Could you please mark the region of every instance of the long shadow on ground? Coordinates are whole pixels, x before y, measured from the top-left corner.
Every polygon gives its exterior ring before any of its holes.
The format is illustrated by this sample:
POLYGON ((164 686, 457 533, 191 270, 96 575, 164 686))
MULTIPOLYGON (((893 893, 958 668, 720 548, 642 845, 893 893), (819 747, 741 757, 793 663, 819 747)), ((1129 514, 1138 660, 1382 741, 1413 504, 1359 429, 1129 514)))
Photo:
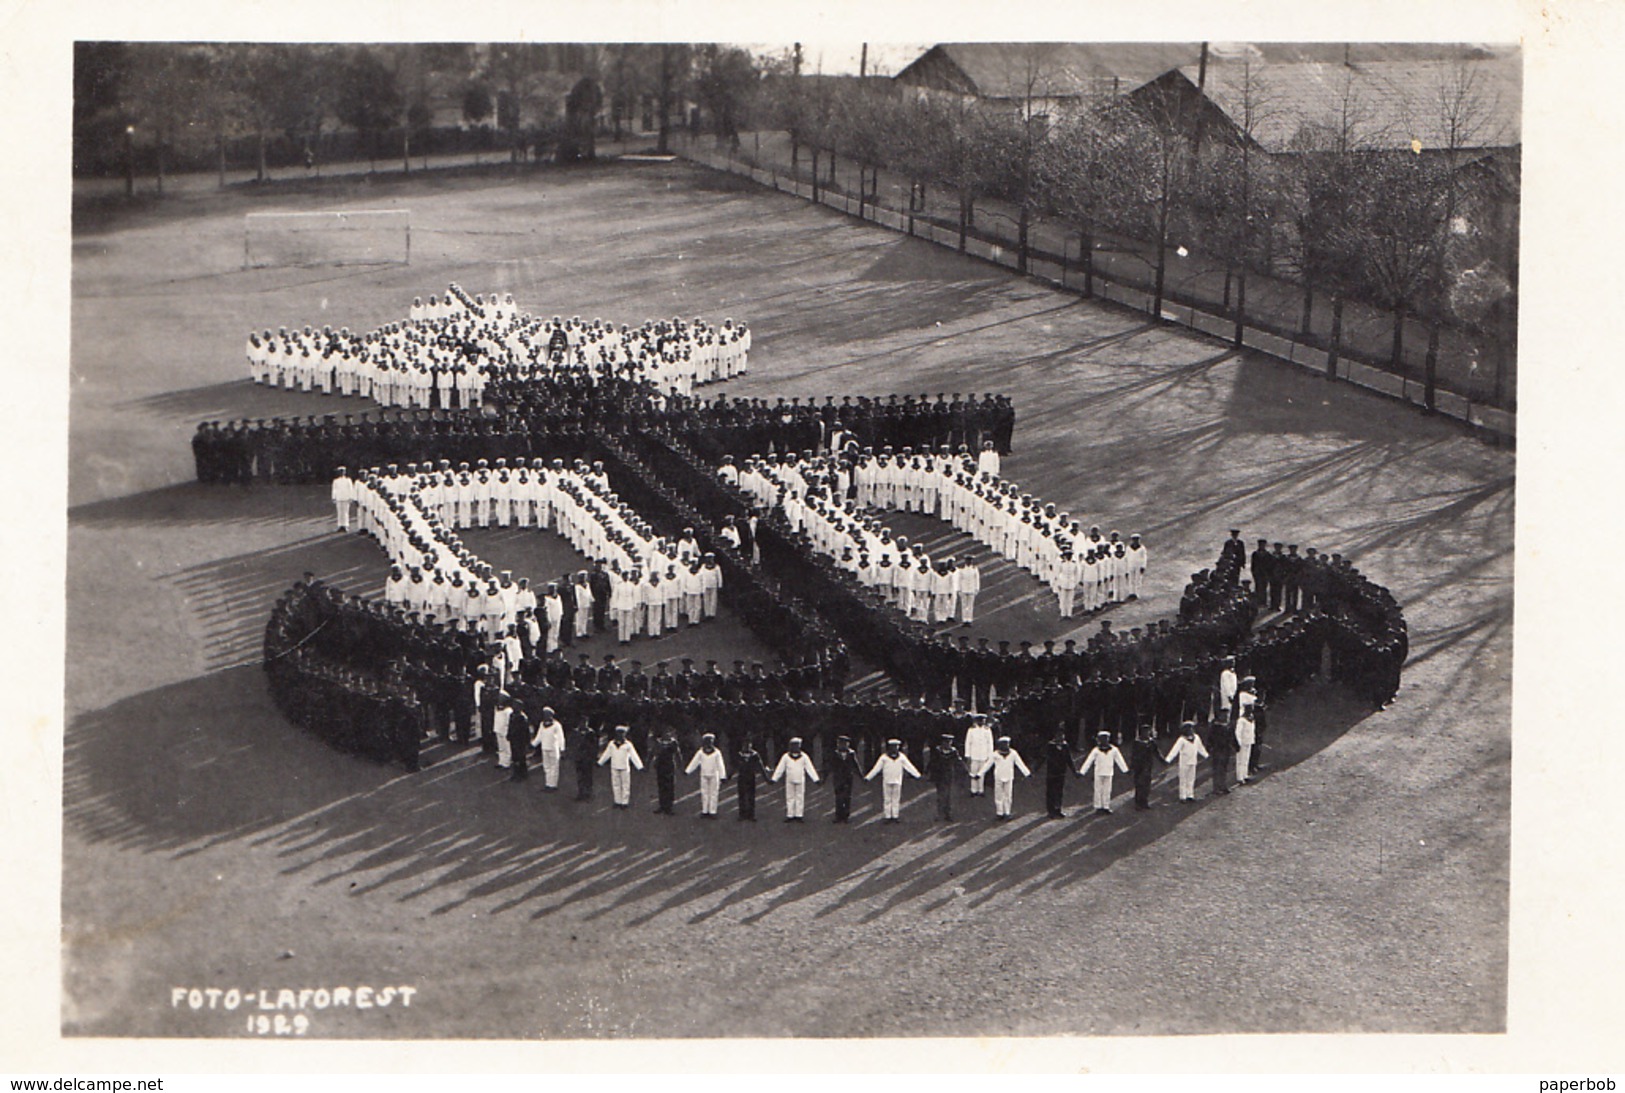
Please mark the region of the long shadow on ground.
MULTIPOLYGON (((684 795, 675 818, 650 814, 652 779, 640 778, 631 812, 611 810, 603 779, 590 803, 575 802, 573 792, 544 793, 539 779, 510 784, 476 750, 433 749, 426 770, 416 775, 337 753, 284 721, 271 705, 258 665, 246 665, 140 694, 72 721, 66 737, 65 799, 67 824, 92 842, 180 857, 237 840, 277 849, 287 874, 319 886, 343 882, 356 897, 421 902, 436 916, 476 903, 491 914, 522 913, 537 919, 567 910, 589 920, 625 911, 634 925, 671 914, 697 922, 731 910, 755 921, 812 898, 819 914, 861 913, 866 920, 964 899, 973 907, 1006 893, 1018 897, 1068 886, 1153 841, 1212 804, 1176 805, 1166 774, 1155 791, 1160 808, 1137 814, 1119 797, 1117 814, 1044 822, 1036 779, 1019 787, 1016 822, 993 826, 987 799, 960 798, 958 823, 934 824, 931 792, 911 785, 901 826, 879 825, 873 786, 861 792, 853 827, 829 837, 827 790, 814 788, 807 825, 783 825, 779 791, 764 793, 755 825, 733 819, 731 790, 725 790, 723 819, 700 821, 694 793, 684 795)), ((1316 688, 1278 704, 1278 723, 1292 726, 1270 748, 1274 770, 1291 768, 1342 735, 1364 713, 1340 693, 1316 688)))

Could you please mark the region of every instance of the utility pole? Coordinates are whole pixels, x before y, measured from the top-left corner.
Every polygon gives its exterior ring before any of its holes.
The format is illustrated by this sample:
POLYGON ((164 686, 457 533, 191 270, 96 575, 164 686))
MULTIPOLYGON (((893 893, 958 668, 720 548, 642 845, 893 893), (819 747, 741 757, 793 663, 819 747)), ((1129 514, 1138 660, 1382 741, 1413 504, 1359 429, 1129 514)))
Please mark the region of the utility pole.
POLYGON ((799 78, 801 74, 803 53, 801 43, 797 42, 793 44, 792 67, 792 75, 799 78))
POLYGON ((1201 145, 1204 133, 1204 125, 1206 114, 1205 87, 1207 74, 1209 47, 1207 42, 1203 42, 1200 49, 1199 70, 1198 74, 1196 114, 1193 139, 1193 159, 1199 159, 1201 145))
POLYGON ((867 71, 867 43, 863 42, 860 55, 860 80, 866 77, 867 71))

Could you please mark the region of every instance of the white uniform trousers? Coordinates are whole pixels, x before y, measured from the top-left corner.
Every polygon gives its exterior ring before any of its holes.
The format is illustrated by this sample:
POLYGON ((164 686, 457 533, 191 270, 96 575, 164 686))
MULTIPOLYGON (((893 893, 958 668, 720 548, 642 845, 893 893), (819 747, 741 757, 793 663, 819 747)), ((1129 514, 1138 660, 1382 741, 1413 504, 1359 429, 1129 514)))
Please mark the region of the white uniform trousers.
POLYGON ((883 788, 883 818, 894 819, 900 817, 900 807, 902 787, 901 783, 884 783, 883 788))
POLYGON ((561 754, 558 750, 545 748, 540 751, 544 775, 544 783, 547 788, 557 788, 559 783, 560 763, 561 754))
POLYGON ((1113 778, 1111 773, 1105 774, 1096 774, 1094 778, 1094 808, 1099 809, 1109 809, 1112 795, 1112 786, 1113 778))
POLYGON ((1076 588, 1061 587, 1057 591, 1060 613, 1061 617, 1071 617, 1073 613, 1074 601, 1076 588))
POLYGON ((629 642, 634 634, 635 628, 635 612, 627 609, 620 609, 615 612, 615 618, 619 641, 624 644, 629 642))
POLYGON ((1014 780, 1006 781, 995 780, 994 785, 995 811, 998 816, 1011 816, 1012 809, 1014 780))
POLYGON ((349 516, 350 502, 342 500, 335 500, 336 519, 338 530, 346 532, 350 530, 349 516))
MULTIPOLYGON (((984 774, 978 773, 970 775, 970 793, 974 796, 979 796, 984 794, 984 774)), ((996 788, 999 783, 995 783, 996 788)))
POLYGON ((1253 749, 1253 744, 1243 744, 1238 747, 1235 759, 1235 777, 1238 782, 1245 782, 1249 780, 1249 768, 1251 753, 1253 749))
POLYGON ((716 615, 718 602, 718 591, 715 589, 707 589, 702 594, 703 608, 704 616, 708 618, 716 615))
POLYGON ((804 814, 806 787, 806 782, 791 782, 786 779, 785 800, 787 818, 801 818, 804 814))
POLYGON ((498 757, 498 765, 501 769, 510 767, 512 762, 512 753, 510 741, 506 732, 497 732, 496 741, 498 757))
POLYGON ((1181 762, 1178 769, 1178 793, 1180 801, 1194 799, 1194 790, 1197 772, 1197 765, 1193 763, 1188 764, 1181 762))
POLYGON ((618 805, 630 805, 631 772, 630 768, 619 769, 611 768, 613 802, 618 805))
POLYGON ((700 781, 701 811, 702 815, 713 815, 717 813, 721 779, 718 775, 702 775, 700 781))
POLYGON ((976 593, 958 593, 958 616, 964 622, 974 622, 976 593))

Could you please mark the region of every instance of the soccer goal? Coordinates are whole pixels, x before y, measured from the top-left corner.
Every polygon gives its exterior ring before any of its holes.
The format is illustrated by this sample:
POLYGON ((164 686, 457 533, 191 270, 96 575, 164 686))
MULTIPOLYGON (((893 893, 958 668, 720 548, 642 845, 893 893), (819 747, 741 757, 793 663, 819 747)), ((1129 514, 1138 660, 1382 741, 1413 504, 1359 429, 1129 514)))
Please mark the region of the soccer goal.
POLYGON ((316 212, 258 212, 246 214, 244 225, 244 268, 275 266, 297 266, 410 263, 410 212, 404 209, 381 210, 340 210, 316 212))

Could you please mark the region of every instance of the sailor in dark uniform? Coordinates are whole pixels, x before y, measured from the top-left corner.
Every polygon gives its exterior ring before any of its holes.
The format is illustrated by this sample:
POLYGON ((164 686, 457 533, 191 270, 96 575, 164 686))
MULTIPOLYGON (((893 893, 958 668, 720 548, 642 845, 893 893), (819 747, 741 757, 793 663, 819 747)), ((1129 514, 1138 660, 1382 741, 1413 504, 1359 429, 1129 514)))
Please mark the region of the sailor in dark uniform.
POLYGON ((1131 747, 1129 759, 1134 789, 1134 806, 1138 811, 1151 808, 1150 793, 1154 774, 1159 765, 1160 755, 1151 724, 1141 720, 1131 747))
POLYGON ((674 809, 676 776, 680 757, 678 740, 668 724, 657 739, 653 747, 652 762, 657 784, 658 804, 654 812, 670 815, 674 809))
POLYGON ((1059 728, 1044 747, 1047 818, 1058 819, 1064 818, 1063 800, 1067 779, 1073 772, 1073 756, 1064 728, 1059 728))
POLYGON ((966 764, 954 741, 953 734, 942 734, 938 746, 927 753, 927 775, 932 781, 936 789, 937 819, 947 822, 952 822, 952 793, 954 784, 962 774, 966 773, 966 764))
POLYGON ((735 760, 736 789, 739 821, 755 821, 756 792, 758 780, 765 781, 770 777, 761 756, 755 749, 748 735, 746 734, 735 760))
POLYGON ((827 774, 834 792, 835 802, 834 823, 848 823, 850 816, 854 779, 864 777, 857 753, 852 749, 849 735, 836 736, 834 751, 825 759, 827 774))

